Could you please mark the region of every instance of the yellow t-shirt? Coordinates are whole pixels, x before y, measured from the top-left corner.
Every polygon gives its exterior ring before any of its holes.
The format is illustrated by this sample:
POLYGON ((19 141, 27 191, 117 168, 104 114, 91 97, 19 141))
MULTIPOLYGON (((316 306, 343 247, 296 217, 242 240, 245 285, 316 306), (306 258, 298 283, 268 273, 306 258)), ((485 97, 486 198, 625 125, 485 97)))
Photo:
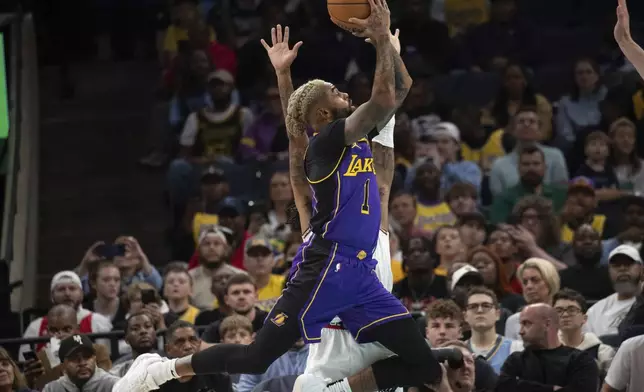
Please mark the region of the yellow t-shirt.
POLYGON ((471 149, 465 142, 461 143, 461 151, 462 159, 464 160, 473 162, 479 165, 482 169, 491 167, 494 161, 499 157, 506 155, 505 151, 502 144, 502 138, 504 134, 504 129, 496 129, 490 136, 485 144, 479 149, 471 149))
POLYGON ((641 120, 644 115, 644 90, 639 90, 634 93, 632 97, 633 109, 635 116, 637 120, 641 120))
POLYGON ((285 284, 285 276, 272 274, 269 279, 268 284, 262 288, 258 290, 258 303, 255 305, 262 310, 269 312, 281 294, 285 284))
MULTIPOLYGON (((596 232, 601 236, 603 232, 606 220, 606 216, 602 215, 594 215, 591 225, 596 232)), ((573 240, 574 234, 573 230, 570 229, 568 225, 563 225, 561 229, 561 241, 564 243, 571 243, 573 240)))
POLYGON ((487 0, 444 0, 444 10, 446 22, 450 32, 450 36, 454 36, 465 32, 467 28, 481 24, 488 21, 489 17, 487 0))
POLYGON ((445 268, 441 267, 436 267, 434 270, 434 274, 437 276, 444 276, 446 277, 448 272, 445 268))
POLYGON ((196 318, 200 312, 201 311, 197 308, 193 306, 189 306, 187 310, 184 313, 179 319, 183 321, 190 322, 188 323, 194 324, 196 320, 196 318))
POLYGON ((425 205, 418 202, 417 205, 417 212, 415 226, 423 230, 423 231, 432 232, 442 226, 456 224, 456 216, 452 213, 448 204, 444 202, 434 205, 425 205))
MULTIPOLYGON (((165 35, 163 47, 164 51, 174 54, 178 52, 179 41, 187 41, 189 38, 187 30, 178 26, 171 24, 167 29, 165 35)), ((216 37, 213 29, 209 27, 210 33, 210 42, 215 41, 216 37)))
POLYGON ((281 275, 272 274, 269 279, 268 284, 262 288, 258 290, 258 300, 261 301, 267 300, 279 297, 284 287, 285 277, 281 275))
POLYGON ((402 267, 402 261, 400 260, 395 259, 391 259, 391 268, 393 280, 393 283, 396 283, 400 281, 405 278, 406 275, 402 267))
POLYGON ((193 234, 195 243, 198 243, 199 237, 201 230, 202 225, 218 225, 218 216, 213 214, 209 214, 200 212, 197 212, 193 218, 193 234))

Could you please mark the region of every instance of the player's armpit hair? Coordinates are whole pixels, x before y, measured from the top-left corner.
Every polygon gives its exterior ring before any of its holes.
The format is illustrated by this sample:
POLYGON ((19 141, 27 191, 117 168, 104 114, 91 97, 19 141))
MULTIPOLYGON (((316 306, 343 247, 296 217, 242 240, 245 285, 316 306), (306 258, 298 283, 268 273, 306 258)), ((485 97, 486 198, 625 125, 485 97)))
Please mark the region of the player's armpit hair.
POLYGON ((306 128, 308 124, 308 117, 312 108, 317 102, 324 92, 323 86, 327 83, 319 79, 315 79, 309 81, 301 86, 292 93, 289 99, 288 108, 286 115, 286 123, 288 134, 296 135, 300 135, 306 132, 306 128))

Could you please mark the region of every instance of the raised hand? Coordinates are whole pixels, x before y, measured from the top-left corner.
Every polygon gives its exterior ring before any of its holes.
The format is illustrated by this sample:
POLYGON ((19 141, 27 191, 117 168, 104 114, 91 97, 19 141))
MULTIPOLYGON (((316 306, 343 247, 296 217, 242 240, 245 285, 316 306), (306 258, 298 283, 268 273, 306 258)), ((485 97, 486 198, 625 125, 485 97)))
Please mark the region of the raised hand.
POLYGON ((289 27, 287 26, 282 31, 282 26, 278 24, 277 26, 271 29, 271 34, 272 46, 269 46, 264 39, 260 39, 262 44, 266 50, 273 66, 277 72, 286 70, 290 67, 297 56, 299 49, 303 43, 302 41, 297 42, 292 48, 289 48, 289 27))
POLYGON ((390 11, 386 0, 369 0, 371 11, 370 15, 366 19, 350 18, 348 21, 363 30, 359 31, 353 31, 353 34, 360 37, 370 38, 373 40, 381 38, 385 36, 390 36, 390 11))
POLYGON ((629 14, 626 3, 626 0, 618 0, 618 5, 616 10, 617 16, 617 21, 614 30, 614 36, 618 44, 626 43, 632 40, 630 29, 630 19, 629 14))
MULTIPOLYGON (((390 35, 390 40, 392 45, 398 54, 400 54, 401 50, 401 45, 399 37, 400 31, 399 29, 396 29, 394 34, 390 35)), ((365 42, 369 43, 373 43, 371 39, 366 37, 365 42)))

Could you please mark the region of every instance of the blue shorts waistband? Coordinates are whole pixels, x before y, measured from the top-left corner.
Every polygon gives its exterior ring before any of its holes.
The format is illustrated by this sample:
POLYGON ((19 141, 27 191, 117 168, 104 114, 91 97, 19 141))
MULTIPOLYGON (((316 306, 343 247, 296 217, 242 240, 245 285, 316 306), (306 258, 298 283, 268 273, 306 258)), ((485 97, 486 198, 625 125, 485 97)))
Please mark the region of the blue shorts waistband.
POLYGON ((319 249, 323 249, 324 251, 329 253, 333 251, 337 244, 336 254, 341 255, 348 257, 356 257, 360 260, 368 260, 372 258, 374 249, 362 249, 332 241, 324 238, 316 234, 313 234, 312 243, 313 246, 319 249))

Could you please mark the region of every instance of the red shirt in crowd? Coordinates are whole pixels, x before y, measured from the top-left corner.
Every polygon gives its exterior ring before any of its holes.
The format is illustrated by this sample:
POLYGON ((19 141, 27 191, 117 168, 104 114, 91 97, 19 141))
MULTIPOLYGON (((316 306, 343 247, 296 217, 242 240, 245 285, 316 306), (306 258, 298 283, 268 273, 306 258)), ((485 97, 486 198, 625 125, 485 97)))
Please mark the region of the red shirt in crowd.
MULTIPOLYGON (((230 264, 234 267, 245 270, 244 263, 244 258, 245 246, 246 242, 251 236, 248 232, 244 231, 244 236, 239 246, 235 250, 232 255, 230 264)), ((199 256, 198 251, 196 249, 189 262, 189 269, 195 269, 199 264, 199 256)))

